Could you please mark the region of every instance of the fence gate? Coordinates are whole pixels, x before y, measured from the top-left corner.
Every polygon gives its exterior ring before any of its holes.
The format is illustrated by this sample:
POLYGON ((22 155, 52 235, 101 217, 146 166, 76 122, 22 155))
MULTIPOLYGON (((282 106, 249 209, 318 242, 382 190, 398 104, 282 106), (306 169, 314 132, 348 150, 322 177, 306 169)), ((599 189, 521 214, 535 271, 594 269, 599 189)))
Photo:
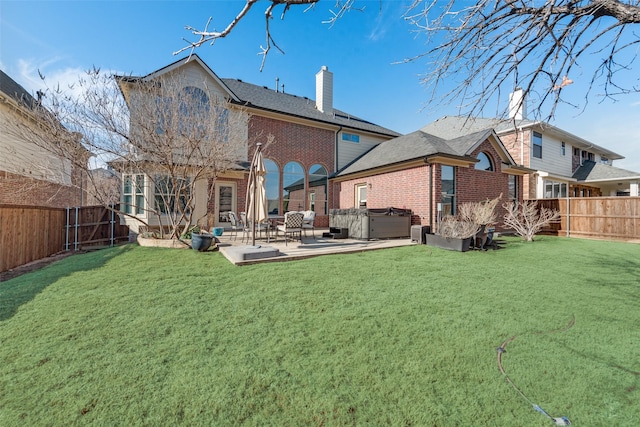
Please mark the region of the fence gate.
POLYGON ((66 213, 65 242, 65 251, 75 251, 83 249, 113 246, 118 243, 128 241, 129 237, 129 230, 127 226, 120 225, 119 217, 116 213, 118 210, 118 205, 112 205, 108 207, 102 206, 98 206, 67 208, 66 213))

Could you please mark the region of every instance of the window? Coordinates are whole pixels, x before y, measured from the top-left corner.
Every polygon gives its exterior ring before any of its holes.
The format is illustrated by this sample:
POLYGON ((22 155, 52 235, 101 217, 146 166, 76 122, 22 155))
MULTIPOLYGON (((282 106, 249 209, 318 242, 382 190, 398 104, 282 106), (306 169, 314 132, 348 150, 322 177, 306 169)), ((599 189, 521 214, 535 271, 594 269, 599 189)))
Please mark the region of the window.
POLYGON ((509 199, 518 201, 518 177, 515 175, 509 175, 508 188, 509 186, 509 199))
POLYGON ((155 209, 162 214, 174 214, 188 210, 187 204, 190 194, 190 179, 186 178, 176 178, 168 176, 155 176, 155 209))
POLYGON ((441 168, 441 216, 450 215, 455 215, 456 212, 455 207, 455 167, 443 165, 441 168))
POLYGON ((493 163, 492 163, 491 159, 486 153, 482 152, 480 152, 477 156, 477 157, 480 161, 475 164, 475 169, 479 170, 490 171, 494 171, 493 163))
POLYGON ((567 196, 567 184, 554 181, 544 180, 544 198, 562 198, 567 196))
POLYGON ((565 142, 561 142, 561 155, 564 156, 566 155, 566 149, 565 142))
POLYGON ((144 213, 144 175, 140 174, 135 175, 123 175, 123 212, 129 214, 134 214, 138 215, 144 213))
POLYGON ((280 182, 279 169, 277 165, 273 160, 265 159, 264 161, 267 172, 265 177, 266 185, 266 191, 268 210, 268 215, 279 215, 280 205, 280 182))
POLYGON ((537 132, 533 132, 533 157, 538 158, 542 158, 542 136, 541 134, 537 132))
POLYGON ((300 211, 305 209, 305 175, 303 167, 298 162, 289 162, 284 166, 283 173, 283 202, 284 212, 293 211, 300 211))
POLYGON ((235 201, 234 199, 235 189, 234 185, 230 185, 221 183, 216 183, 216 196, 218 203, 217 202, 218 222, 223 223, 229 222, 228 211, 235 211, 235 201))
POLYGON ((309 186, 309 200, 308 209, 312 210, 321 215, 327 214, 327 199, 328 177, 327 171, 325 167, 319 164, 313 164, 309 170, 308 184, 309 186))
POLYGON ((601 156, 600 159, 600 163, 605 164, 609 164, 609 161, 607 157, 603 156, 601 156))
POLYGON ((359 135, 343 132, 342 135, 342 140, 351 142, 358 143, 360 142, 359 135))
POLYGON ((204 123, 210 120, 210 107, 208 95, 201 89, 196 87, 188 86, 183 89, 179 95, 179 104, 178 106, 180 115, 179 130, 181 135, 191 138, 200 139, 206 138, 207 131, 207 127, 204 123))
POLYGON ((355 187, 355 206, 358 208, 366 208, 367 204, 367 184, 365 183, 363 184, 357 184, 355 187))

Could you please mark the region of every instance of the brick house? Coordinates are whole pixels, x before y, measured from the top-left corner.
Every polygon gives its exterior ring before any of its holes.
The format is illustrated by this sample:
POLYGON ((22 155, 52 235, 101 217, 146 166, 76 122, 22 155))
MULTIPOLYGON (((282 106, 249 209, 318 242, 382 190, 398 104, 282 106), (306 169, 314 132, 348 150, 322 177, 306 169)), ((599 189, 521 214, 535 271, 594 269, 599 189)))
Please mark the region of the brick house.
MULTIPOLYGON (((0 204, 32 205, 64 208, 84 205, 87 181, 83 170, 74 166, 73 162, 54 154, 45 148, 49 144, 55 144, 50 135, 39 126, 38 117, 34 112, 40 103, 22 87, 4 72, 0 70, 0 204)), ((79 153, 88 162, 89 153, 81 147, 78 141, 79 153)))
MULTIPOLYGON (((193 217, 198 218, 212 212, 217 226, 226 227, 230 226, 226 211, 245 211, 245 196, 247 188, 248 166, 257 142, 266 142, 268 136, 273 136, 273 142, 265 146, 263 150, 267 171, 266 175, 268 207, 270 215, 281 215, 290 210, 315 210, 317 227, 328 226, 328 210, 338 206, 339 198, 329 185, 329 176, 375 146, 400 134, 339 110, 333 107, 333 75, 325 66, 316 74, 316 100, 285 93, 278 88, 273 89, 244 82, 238 79, 220 78, 195 54, 142 77, 130 77, 121 81, 123 96, 130 97, 136 82, 159 80, 168 75, 176 76, 185 87, 196 87, 226 99, 229 114, 243 114, 248 116, 244 141, 237 148, 236 167, 224 171, 212 182, 196 183, 196 204, 193 217)), ((153 220, 148 212, 154 210, 152 205, 137 211, 140 218, 151 225, 153 220)), ((142 188, 146 196, 140 203, 153 203, 154 198, 147 196, 154 191, 153 186, 146 181, 142 188)), ((130 197, 124 190, 121 201, 125 206, 130 203, 130 197)), ((135 233, 137 226, 131 218, 123 218, 135 233)))
MULTIPOLYGON (((413 215, 412 224, 430 225, 431 230, 436 230, 439 217, 449 214, 455 214, 458 206, 463 203, 492 199, 502 194, 504 200, 522 200, 522 176, 532 171, 516 164, 492 128, 482 130, 450 139, 440 138, 420 130, 382 143, 339 172, 332 180, 337 188, 340 208, 381 208, 390 207, 410 209, 413 215)), ((504 214, 502 206, 497 207, 497 217, 501 218, 504 214)))
POLYGON ((524 178, 523 189, 524 199, 537 199, 567 197, 624 196, 640 196, 640 173, 613 167, 613 161, 625 158, 619 154, 544 122, 530 120, 526 119, 526 110, 519 101, 522 96, 521 90, 512 93, 509 119, 474 118, 451 116, 444 117, 422 128, 425 132, 445 138, 452 138, 489 127, 493 128, 513 158, 520 164, 534 170, 524 178))

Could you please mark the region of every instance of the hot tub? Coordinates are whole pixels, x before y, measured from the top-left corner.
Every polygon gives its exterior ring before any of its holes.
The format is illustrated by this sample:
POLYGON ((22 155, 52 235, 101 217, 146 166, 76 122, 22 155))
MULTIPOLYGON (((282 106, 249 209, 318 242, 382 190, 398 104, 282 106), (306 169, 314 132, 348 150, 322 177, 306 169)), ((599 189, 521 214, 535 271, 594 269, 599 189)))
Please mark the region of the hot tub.
POLYGON ((411 210, 390 207, 379 209, 374 208, 366 209, 331 209, 329 216, 329 227, 348 229, 349 238, 365 240, 374 239, 397 238, 410 237, 411 225, 411 210))

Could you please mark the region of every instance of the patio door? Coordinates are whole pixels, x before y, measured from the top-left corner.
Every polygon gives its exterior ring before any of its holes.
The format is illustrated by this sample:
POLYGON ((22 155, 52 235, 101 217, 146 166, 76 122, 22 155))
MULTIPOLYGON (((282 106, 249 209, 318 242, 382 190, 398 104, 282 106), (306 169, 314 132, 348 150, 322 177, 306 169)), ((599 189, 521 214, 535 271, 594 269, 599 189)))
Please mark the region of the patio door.
POLYGON ((232 182, 216 182, 215 187, 215 208, 214 212, 216 220, 216 226, 219 227, 229 228, 231 226, 228 215, 229 210, 238 213, 236 210, 237 206, 237 190, 236 183, 232 182))

